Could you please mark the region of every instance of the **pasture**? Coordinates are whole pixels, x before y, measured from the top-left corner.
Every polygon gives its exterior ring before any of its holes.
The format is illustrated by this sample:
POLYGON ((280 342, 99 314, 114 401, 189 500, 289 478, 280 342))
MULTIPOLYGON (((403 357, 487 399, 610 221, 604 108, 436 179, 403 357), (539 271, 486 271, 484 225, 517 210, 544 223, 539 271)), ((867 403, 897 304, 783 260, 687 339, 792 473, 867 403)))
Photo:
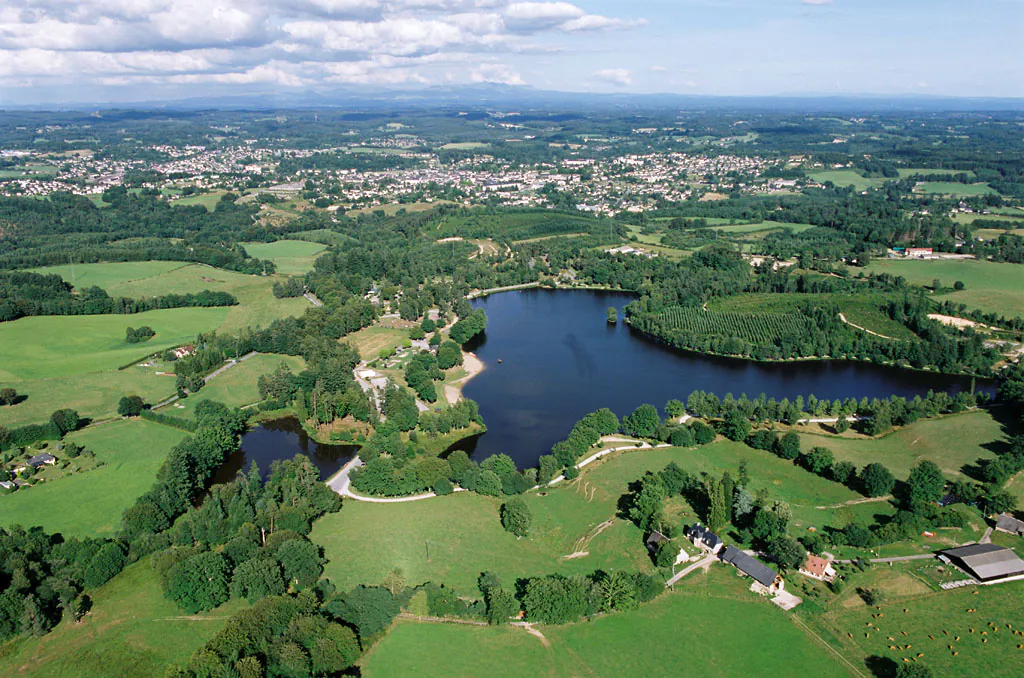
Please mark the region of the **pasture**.
POLYGON ((851 587, 817 619, 833 631, 844 654, 851 657, 880 657, 895 667, 906 663, 923 662, 939 676, 1024 675, 1024 651, 1018 647, 1024 640, 1017 632, 1023 626, 1020 611, 1024 605, 1024 585, 1018 582, 934 592, 915 585, 914 572, 907 570, 902 585, 886 587, 886 579, 892 580, 897 573, 885 572, 890 568, 874 568, 853 578, 852 585, 886 589, 886 599, 877 610, 864 604, 851 587))
POLYGON ((199 402, 211 400, 218 401, 230 407, 241 407, 255 403, 260 400, 257 384, 259 376, 273 372, 282 363, 286 364, 295 375, 306 368, 303 358, 293 356, 260 354, 241 362, 230 368, 212 380, 197 393, 189 396, 160 411, 177 416, 191 416, 199 402))
POLYGON ((313 269, 313 264, 317 256, 326 249, 322 244, 291 239, 265 243, 251 242, 242 244, 250 256, 261 259, 273 261, 277 268, 278 273, 284 275, 301 275, 313 269))
POLYGON ((393 351, 404 344, 410 338, 408 329, 375 325, 349 334, 343 340, 353 346, 359 354, 361 359, 371 361, 377 358, 381 350, 386 349, 393 351))
POLYGON ((926 181, 917 183, 914 189, 915 193, 942 195, 946 195, 956 197, 971 197, 998 193, 986 183, 981 183, 965 184, 956 182, 934 181, 926 181))
MULTIPOLYGON (((186 433, 173 428, 141 420, 120 420, 79 431, 70 435, 70 439, 91 450, 103 465, 98 468, 24 488, 0 498, 0 521, 5 526, 20 524, 26 526, 40 525, 47 531, 82 537, 115 537, 120 528, 122 513, 140 496, 150 489, 156 479, 157 471, 172 447, 185 437, 186 433)), ((55 454, 60 460, 61 452, 56 450, 55 454)))
POLYGON ((605 616, 588 622, 558 626, 540 626, 544 642, 519 628, 424 624, 402 621, 361 661, 364 676, 420 675, 555 676, 573 675, 628 676, 686 673, 681 667, 696 667, 715 676, 763 675, 786 676, 806 675, 837 676, 854 675, 834 655, 789 619, 785 613, 745 589, 749 580, 740 580, 729 567, 715 565, 709 574, 695 573, 683 581, 674 593, 668 593, 634 611, 605 616), (751 651, 751 639, 757 637, 757 651, 751 651))
POLYGON ((944 286, 952 287, 956 280, 965 282, 966 289, 942 295, 938 298, 965 304, 970 308, 997 313, 1011 318, 1024 315, 1024 265, 972 260, 875 260, 868 266, 871 273, 886 273, 903 277, 912 284, 930 286, 937 277, 944 286))
POLYGON ((154 353, 193 341, 196 334, 218 327, 228 316, 228 308, 182 308, 150 311, 131 315, 46 316, 28 317, 0 324, 0 377, 4 382, 76 375, 112 370, 154 353), (150 341, 134 344, 125 343, 125 331, 128 326, 138 327, 144 325, 152 327, 157 333, 150 341))
POLYGON ((783 229, 798 233, 814 228, 812 224, 784 222, 764 221, 762 222, 756 222, 739 224, 714 225, 709 228, 727 234, 749 234, 775 230, 783 229))
POLYGON ((205 207, 207 211, 211 212, 215 210, 217 205, 221 199, 228 191, 219 190, 206 193, 182 197, 177 197, 170 199, 170 203, 175 206, 190 206, 199 205, 205 207))
POLYGON ((973 171, 969 171, 946 169, 922 168, 899 168, 898 171, 900 180, 912 176, 943 176, 953 174, 965 174, 972 178, 976 177, 973 171))
POLYGON ((835 169, 831 170, 825 170, 808 172, 807 176, 811 179, 820 183, 831 182, 837 186, 853 186, 855 190, 862 191, 871 188, 881 187, 885 182, 891 180, 882 178, 869 178, 865 177, 857 171, 852 169, 835 169))
POLYGON ((213 611, 184 617, 178 607, 163 596, 157 574, 147 562, 138 562, 127 567, 120 575, 90 594, 94 604, 90 613, 79 623, 65 620, 46 636, 15 639, 0 647, 0 656, 11 675, 53 678, 149 676, 163 675, 169 665, 184 661, 223 628, 228 618, 245 607, 245 602, 231 601, 213 611))

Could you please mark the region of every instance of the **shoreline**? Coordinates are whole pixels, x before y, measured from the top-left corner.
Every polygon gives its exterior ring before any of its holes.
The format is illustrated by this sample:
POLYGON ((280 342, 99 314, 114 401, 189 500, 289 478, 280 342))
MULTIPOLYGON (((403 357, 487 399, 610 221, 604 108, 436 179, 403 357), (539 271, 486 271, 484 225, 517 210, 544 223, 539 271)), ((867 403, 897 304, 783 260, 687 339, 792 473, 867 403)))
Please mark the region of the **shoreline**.
POLYGON ((455 405, 462 397, 462 392, 464 385, 477 376, 486 368, 485 364, 472 352, 465 352, 463 355, 463 367, 467 374, 454 382, 444 385, 445 397, 449 405, 455 405))

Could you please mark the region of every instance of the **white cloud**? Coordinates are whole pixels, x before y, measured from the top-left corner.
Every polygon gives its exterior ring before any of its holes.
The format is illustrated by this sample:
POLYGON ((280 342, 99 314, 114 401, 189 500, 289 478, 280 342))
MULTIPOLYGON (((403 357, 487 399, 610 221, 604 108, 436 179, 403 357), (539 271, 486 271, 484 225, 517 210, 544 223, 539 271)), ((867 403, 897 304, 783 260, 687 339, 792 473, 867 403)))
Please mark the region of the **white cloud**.
POLYGON ((601 69, 593 74, 595 78, 606 83, 624 87, 629 86, 632 82, 632 77, 631 73, 628 69, 620 68, 601 69))
POLYGON ((501 62, 501 56, 571 51, 575 33, 633 28, 643 22, 590 14, 571 2, 492 0, 8 0, 0 6, 0 88, 44 80, 52 87, 65 83, 87 88, 90 82, 110 86, 139 82, 204 83, 228 85, 265 84, 297 88, 324 82, 422 82, 451 75, 463 82, 524 83, 518 70, 501 62), (473 64, 458 71, 444 71, 443 63, 473 64))

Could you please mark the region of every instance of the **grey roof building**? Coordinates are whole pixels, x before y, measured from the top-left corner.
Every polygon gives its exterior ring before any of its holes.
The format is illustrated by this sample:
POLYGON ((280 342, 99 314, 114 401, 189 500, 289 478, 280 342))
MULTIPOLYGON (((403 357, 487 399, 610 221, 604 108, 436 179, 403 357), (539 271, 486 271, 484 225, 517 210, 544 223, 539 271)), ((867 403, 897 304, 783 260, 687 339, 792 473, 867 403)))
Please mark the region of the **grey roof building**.
POLYGON ((1004 547, 989 543, 990 544, 977 544, 946 550, 942 552, 959 567, 976 578, 979 582, 989 582, 1024 575, 1024 561, 1013 551, 1004 547))
POLYGON ((994 529, 1007 533, 1020 535, 1024 535, 1024 521, 1021 521, 1006 513, 1001 513, 998 518, 994 529))
POLYGON ((779 576, 775 571, 742 551, 732 546, 727 546, 720 557, 723 562, 730 563, 742 572, 750 576, 762 585, 769 587, 775 584, 779 576))

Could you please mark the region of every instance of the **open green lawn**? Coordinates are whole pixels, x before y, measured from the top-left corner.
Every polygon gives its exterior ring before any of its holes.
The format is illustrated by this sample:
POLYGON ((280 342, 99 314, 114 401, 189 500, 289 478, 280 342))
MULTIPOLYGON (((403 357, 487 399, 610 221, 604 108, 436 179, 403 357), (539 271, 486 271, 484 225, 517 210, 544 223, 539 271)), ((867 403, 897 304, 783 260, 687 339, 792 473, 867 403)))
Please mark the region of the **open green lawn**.
POLYGON ((281 240, 269 243, 250 242, 242 244, 250 256, 273 261, 277 268, 277 272, 284 275, 301 275, 311 270, 316 257, 326 249, 324 245, 318 243, 299 240, 281 240))
POLYGON ((184 308, 152 311, 129 315, 60 316, 35 316, 0 324, 0 380, 11 381, 73 375, 112 370, 148 355, 192 341, 199 332, 207 331, 220 325, 228 315, 227 308, 184 308), (126 327, 143 325, 151 326, 157 334, 147 342, 131 344, 124 341, 126 327))
POLYGON ((402 345, 409 337, 409 331, 404 329, 378 326, 374 325, 357 331, 346 336, 344 340, 352 345, 358 352, 361 358, 365 360, 372 360, 378 357, 379 352, 383 349, 394 349, 402 345))
POLYGON ((939 298, 963 303, 969 307, 998 313, 1011 318, 1024 315, 1024 265, 971 260, 875 260, 869 266, 870 272, 902 276, 913 284, 930 286, 937 277, 944 286, 952 287, 954 282, 958 280, 965 282, 966 290, 943 295, 939 298))
POLYGON ((441 150, 470 150, 488 147, 489 143, 477 142, 451 142, 440 147, 441 150))
POLYGON ((914 189, 915 193, 950 195, 956 197, 969 197, 997 193, 986 183, 965 184, 956 182, 932 181, 925 182, 919 182, 914 189))
POLYGON ((1018 647, 1024 640, 1013 632, 1024 625, 1020 612, 1024 604, 1024 581, 935 592, 915 586, 913 569, 908 569, 903 582, 890 587, 880 611, 864 605, 853 590, 855 586, 885 587, 885 579, 894 580, 896 574, 876 568, 858 576, 826 613, 809 622, 824 625, 831 641, 838 644, 845 655, 852 657, 877 656, 893 662, 892 667, 904 664, 904 659, 916 660, 929 666, 936 676, 1024 676, 1024 651, 1018 647))
MULTIPOLYGON (((173 428, 141 420, 122 420, 85 429, 71 435, 70 439, 93 451, 98 461, 105 462, 102 467, 21 489, 12 494, 0 497, 0 524, 32 526, 41 525, 49 532, 59 532, 81 537, 92 536, 114 537, 119 529, 123 511, 152 486, 156 479, 157 470, 172 447, 185 437, 185 433, 173 428)), ((54 454, 60 459, 61 451, 54 454)))
POLYGON ((884 463, 897 478, 904 479, 909 475, 910 469, 926 458, 936 463, 950 479, 964 478, 962 470, 965 465, 974 465, 979 458, 990 459, 996 455, 984 446, 1006 440, 1006 435, 1001 425, 986 411, 978 410, 953 416, 920 421, 886 436, 875 439, 861 437, 856 439, 842 437, 801 434, 803 447, 824 446, 832 450, 838 460, 851 462, 859 468, 876 461, 884 463))
POLYGON ((477 627, 400 622, 361 662, 366 677, 407 675, 546 676, 644 676, 697 674, 726 677, 763 675, 780 676, 851 676, 850 669, 773 605, 746 590, 749 580, 740 580, 729 567, 716 565, 709 574, 695 573, 672 592, 634 611, 602 617, 590 622, 539 628, 547 643, 518 628, 477 627))
POLYGON ((162 676, 169 665, 184 661, 222 628, 230 616, 245 607, 245 602, 231 601, 214 611, 185 617, 178 608, 164 597, 155 571, 146 561, 132 564, 122 573, 92 594, 93 610, 79 623, 64 621, 50 633, 40 638, 21 638, 0 646, 0 658, 8 675, 54 678, 107 677, 113 678, 162 676))
POLYGON ((808 172, 807 176, 812 179, 821 183, 830 181, 837 186, 852 186, 859 191, 865 190, 869 188, 882 186, 887 181, 891 181, 891 179, 878 178, 867 178, 861 175, 860 172, 852 169, 834 169, 808 172))
POLYGON ((710 226, 712 229, 723 233, 732 234, 746 234, 779 229, 784 229, 799 233, 816 227, 810 224, 768 221, 741 224, 723 225, 710 226))
MULTIPOLYGON (((226 309, 226 318, 201 330, 233 331, 249 326, 266 326, 278 318, 301 315, 309 306, 309 302, 302 298, 276 299, 272 293, 272 286, 278 276, 253 276, 203 265, 178 262, 149 261, 116 263, 82 264, 73 266, 61 266, 33 269, 40 273, 57 273, 77 287, 97 285, 112 295, 133 298, 158 296, 173 293, 181 294, 205 290, 230 292, 238 299, 239 305, 226 309)), ((298 243, 302 245, 323 249, 319 244, 298 243)))
POLYGON ((0 407, 0 424, 9 428, 26 424, 45 422, 57 407, 68 407, 77 411, 80 415, 96 419, 115 415, 119 399, 126 394, 137 394, 150 405, 174 394, 175 380, 172 367, 159 362, 149 367, 137 365, 121 370, 114 369, 93 373, 9 381, 4 380, 3 385, 15 388, 19 394, 28 397, 20 403, 11 407, 0 407), (171 374, 161 376, 156 372, 166 372, 171 374))
POLYGON ((175 206, 181 206, 200 205, 212 212, 220 201, 222 197, 227 191, 220 190, 191 196, 176 198, 172 199, 171 204, 175 206))
POLYGON ((257 384, 259 376, 272 372, 282 363, 289 366, 294 375, 305 369, 305 361, 299 357, 280 355, 261 354, 246 360, 232 367, 212 380, 197 393, 178 401, 160 411, 177 416, 187 415, 191 416, 197 404, 209 400, 221 402, 231 407, 241 407, 255 403, 260 400, 257 384))
POLYGON ((337 245, 345 242, 348 238, 343 234, 325 228, 291 234, 292 238, 299 240, 327 245, 337 245))
POLYGON ((974 172, 970 171, 964 171, 948 169, 916 168, 899 168, 898 172, 901 179, 916 175, 923 176, 938 175, 940 176, 954 174, 965 174, 974 179, 974 172))

